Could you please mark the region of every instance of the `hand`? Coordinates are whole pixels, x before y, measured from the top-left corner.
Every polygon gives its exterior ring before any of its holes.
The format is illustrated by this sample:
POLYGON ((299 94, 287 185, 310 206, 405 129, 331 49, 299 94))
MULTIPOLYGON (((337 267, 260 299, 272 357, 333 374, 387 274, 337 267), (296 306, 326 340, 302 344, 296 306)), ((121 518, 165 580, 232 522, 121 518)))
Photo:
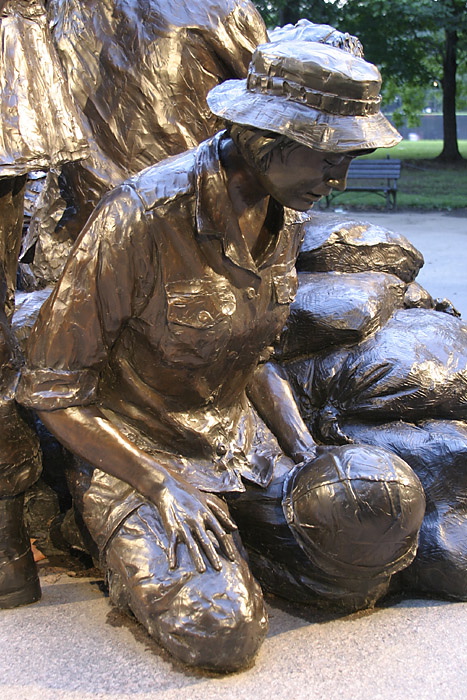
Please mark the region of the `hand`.
POLYGON ((198 572, 203 573, 206 569, 203 552, 215 570, 221 570, 222 564, 213 540, 217 540, 218 547, 232 562, 235 558, 236 551, 231 532, 237 529, 235 523, 231 520, 226 506, 216 497, 211 494, 204 493, 187 483, 175 478, 165 480, 164 484, 151 499, 158 509, 169 541, 168 557, 170 568, 174 569, 177 565, 176 550, 179 543, 183 542, 187 547, 198 572))
POLYGON ((305 462, 313 461, 316 457, 319 446, 314 441, 312 437, 309 433, 307 433, 301 436, 301 439, 296 441, 294 450, 290 456, 296 464, 307 463, 305 462))
POLYGON ((295 452, 291 456, 295 464, 301 464, 309 462, 314 460, 317 456, 317 447, 316 444, 313 448, 301 451, 295 452))

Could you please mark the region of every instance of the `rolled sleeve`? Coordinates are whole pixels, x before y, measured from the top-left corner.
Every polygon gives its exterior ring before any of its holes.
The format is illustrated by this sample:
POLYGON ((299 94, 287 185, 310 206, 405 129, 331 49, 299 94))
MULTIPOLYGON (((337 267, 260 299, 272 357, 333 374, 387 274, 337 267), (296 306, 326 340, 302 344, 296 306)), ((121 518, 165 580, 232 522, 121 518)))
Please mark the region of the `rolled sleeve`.
POLYGON ((88 405, 94 403, 96 399, 99 374, 92 370, 77 370, 71 371, 49 370, 29 370, 25 368, 22 372, 21 380, 18 386, 16 398, 18 402, 27 407, 37 410, 52 410, 80 405, 88 405))
POLYGON ((96 209, 77 242, 63 273, 53 293, 43 306, 28 342, 26 367, 23 369, 16 396, 19 403, 37 410, 51 410, 89 404, 96 402, 100 374, 108 360, 110 352, 124 324, 144 306, 154 283, 154 274, 150 275, 154 254, 141 200, 132 187, 123 184, 107 196, 96 209))

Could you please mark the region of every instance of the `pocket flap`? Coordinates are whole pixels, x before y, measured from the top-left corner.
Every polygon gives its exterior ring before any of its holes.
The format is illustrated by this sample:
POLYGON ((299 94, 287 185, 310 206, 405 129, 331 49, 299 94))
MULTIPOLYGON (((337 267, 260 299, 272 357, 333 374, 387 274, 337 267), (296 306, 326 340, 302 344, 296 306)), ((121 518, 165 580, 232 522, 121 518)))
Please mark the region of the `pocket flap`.
POLYGON ((295 267, 290 268, 290 266, 282 265, 276 265, 271 269, 272 281, 275 295, 275 299, 278 304, 290 304, 294 299, 296 295, 298 284, 297 273, 295 267))
POLYGON ((225 282, 209 278, 189 281, 178 281, 167 284, 167 297, 168 305, 167 318, 169 322, 196 328, 210 328, 234 313, 236 306, 236 298, 225 282))

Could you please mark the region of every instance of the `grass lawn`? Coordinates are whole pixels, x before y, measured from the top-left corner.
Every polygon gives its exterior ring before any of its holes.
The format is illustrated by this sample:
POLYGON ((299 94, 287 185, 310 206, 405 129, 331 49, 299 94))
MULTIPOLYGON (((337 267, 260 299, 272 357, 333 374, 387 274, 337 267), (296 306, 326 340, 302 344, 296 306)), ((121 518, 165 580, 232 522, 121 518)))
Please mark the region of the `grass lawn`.
MULTIPOLYGON (((434 159, 441 153, 443 144, 441 140, 430 140, 410 141, 405 139, 395 147, 388 149, 378 149, 368 157, 373 158, 385 158, 388 154, 391 157, 398 158, 402 160, 407 160, 434 159)), ((459 140, 458 145, 462 156, 467 159, 467 140, 459 140)))
MULTIPOLYGON (((401 176, 398 182, 397 209, 423 209, 446 210, 467 208, 467 140, 459 141, 459 148, 466 161, 452 166, 435 160, 442 150, 442 141, 411 141, 405 140, 391 149, 379 149, 367 158, 384 158, 388 156, 402 160, 401 176)), ((338 207, 348 207, 354 209, 385 209, 385 198, 375 193, 350 192, 344 193, 333 200, 330 209, 338 207)))

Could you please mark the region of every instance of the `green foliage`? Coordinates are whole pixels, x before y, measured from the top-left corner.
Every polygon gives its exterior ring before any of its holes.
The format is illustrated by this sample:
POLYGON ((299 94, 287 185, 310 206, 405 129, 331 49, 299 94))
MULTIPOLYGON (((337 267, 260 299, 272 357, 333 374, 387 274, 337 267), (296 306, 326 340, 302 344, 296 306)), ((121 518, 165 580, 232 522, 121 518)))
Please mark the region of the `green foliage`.
POLYGON ((435 83, 439 84, 444 94, 443 111, 446 124, 450 124, 450 134, 445 136, 448 158, 456 159, 455 146, 455 130, 452 126, 456 108, 467 107, 467 0, 258 0, 256 4, 263 13, 268 26, 296 21, 303 16, 314 22, 331 24, 341 30, 358 36, 364 45, 366 58, 379 66, 383 76, 383 98, 387 107, 397 95, 399 101, 394 118, 399 125, 403 119, 409 126, 416 126, 416 113, 423 110, 423 96, 429 93, 435 83), (454 75, 457 81, 457 99, 453 87, 454 75), (446 60, 449 54, 451 61, 446 60))
POLYGON ((395 80, 391 78, 385 81, 383 88, 383 110, 386 105, 397 102, 397 105, 391 114, 393 122, 398 129, 405 124, 410 127, 415 127, 419 125, 420 121, 420 114, 425 106, 426 102, 426 89, 419 85, 413 85, 409 83, 404 83, 400 84, 395 80))
POLYGON ((393 95, 397 93, 402 103, 396 111, 395 119, 399 124, 403 117, 410 127, 416 124, 415 114, 423 106, 420 102, 424 91, 428 93, 435 83, 440 84, 443 92, 444 144, 441 158, 454 162, 460 158, 456 142, 455 114, 456 110, 456 88, 459 84, 459 68, 465 67, 467 59, 467 9, 465 0, 354 0, 348 0, 341 12, 341 20, 348 31, 357 34, 363 43, 367 59, 378 64, 383 75, 384 90, 393 95))
MULTIPOLYGON (((382 72, 385 85, 385 102, 388 103, 396 88, 400 91, 403 86, 429 88, 435 80, 441 83, 443 71, 442 66, 445 30, 455 30, 460 38, 457 45, 459 69, 467 71, 467 4, 465 0, 345 0, 255 0, 269 28, 287 22, 295 22, 303 16, 316 23, 331 23, 341 30, 357 35, 363 43, 367 60, 377 64, 382 72)), ((419 95, 408 90, 404 96, 404 107, 409 115, 413 114, 419 95)), ((465 77, 460 79, 460 93, 466 92, 465 77)))
POLYGON ((364 45, 366 58, 380 66, 385 79, 390 78, 399 85, 408 80, 415 84, 424 84, 427 78, 426 69, 426 55, 431 56, 439 45, 438 28, 432 12, 436 0, 416 0, 409 2, 404 0, 348 0, 341 13, 341 28, 359 36, 364 45))
POLYGON ((338 20, 339 15, 338 12, 343 0, 254 0, 256 5, 261 13, 268 28, 272 28, 289 23, 294 23, 302 18, 306 18, 316 23, 332 24, 338 20))

